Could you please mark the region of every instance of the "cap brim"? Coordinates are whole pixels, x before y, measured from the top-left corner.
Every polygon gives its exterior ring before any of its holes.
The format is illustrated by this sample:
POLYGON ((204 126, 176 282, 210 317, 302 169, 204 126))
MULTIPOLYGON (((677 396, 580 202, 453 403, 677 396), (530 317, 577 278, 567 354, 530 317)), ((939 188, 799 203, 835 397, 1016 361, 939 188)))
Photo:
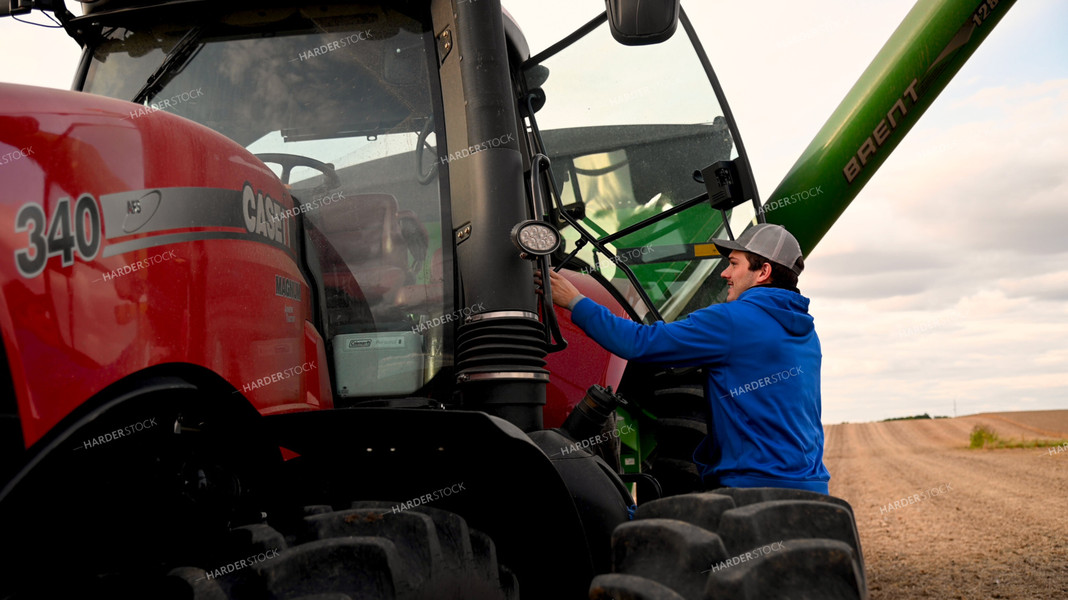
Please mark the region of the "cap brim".
POLYGON ((745 247, 744 247, 736 241, 721 239, 714 239, 710 241, 712 242, 722 257, 729 257, 730 253, 735 250, 742 251, 747 251, 745 247))

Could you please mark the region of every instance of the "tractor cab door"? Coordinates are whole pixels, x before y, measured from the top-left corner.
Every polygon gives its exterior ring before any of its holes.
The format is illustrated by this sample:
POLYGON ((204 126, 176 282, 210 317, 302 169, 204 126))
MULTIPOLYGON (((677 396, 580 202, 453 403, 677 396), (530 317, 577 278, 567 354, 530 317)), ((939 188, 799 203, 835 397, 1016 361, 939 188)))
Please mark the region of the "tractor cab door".
MULTIPOLYGON (((613 15, 601 15, 565 38, 542 36, 550 47, 523 63, 517 76, 526 91, 526 117, 537 151, 549 156, 555 197, 549 216, 561 227, 565 242, 555 258, 573 272, 570 279, 591 279, 607 289, 639 322, 677 321, 696 309, 724 300, 718 274, 724 265, 710 239, 736 235, 758 219, 758 200, 738 130, 709 63, 685 12, 679 11, 679 27, 669 36, 659 35, 656 42, 632 45, 612 27, 613 15), (745 192, 727 202, 712 204, 701 171, 715 173, 727 170, 745 192)), ((599 350, 572 330, 571 348, 548 357, 554 381, 550 384, 546 423, 556 423, 581 398, 579 392, 594 384, 611 385, 660 420, 655 426, 645 428, 644 410, 619 409, 623 417, 640 425, 635 433, 621 437, 621 460, 623 471, 636 472, 644 466, 670 493, 688 491, 700 483, 690 457, 707 432, 704 372, 679 372, 634 362, 622 368, 612 362, 593 364, 599 350)), ((528 30, 527 39, 538 39, 540 32, 528 30)), ((570 314, 560 310, 559 317, 565 324, 570 314)), ((658 30, 655 22, 645 33, 658 30)))
MULTIPOLYGON (((680 12, 680 26, 668 39, 647 45, 624 45, 616 31, 609 32, 612 16, 591 20, 584 35, 570 38, 565 47, 535 55, 522 66, 522 80, 532 98, 530 122, 543 151, 552 160, 552 170, 564 208, 615 256, 611 259, 587 242, 568 263, 568 268, 600 274, 628 298, 646 295, 648 302, 632 303, 638 319, 674 321, 715 300, 705 283, 721 261, 707 240, 739 233, 757 217, 756 195, 737 128, 707 59, 685 12, 680 12), (698 199, 708 191, 698 172, 716 163, 734 162, 753 194, 724 212, 698 199), (641 288, 635 291, 620 265, 630 266, 641 288), (732 226, 727 232, 724 215, 732 226)), ((583 236, 576 228, 561 221, 567 243, 561 252, 568 255, 583 236)))

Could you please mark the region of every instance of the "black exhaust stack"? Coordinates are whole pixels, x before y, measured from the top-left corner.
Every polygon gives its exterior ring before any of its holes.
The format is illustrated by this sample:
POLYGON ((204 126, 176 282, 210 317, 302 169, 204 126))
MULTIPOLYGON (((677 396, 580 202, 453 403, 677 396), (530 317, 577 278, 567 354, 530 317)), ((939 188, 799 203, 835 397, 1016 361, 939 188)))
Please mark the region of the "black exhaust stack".
POLYGON ((525 431, 541 430, 548 371, 544 368, 546 352, 544 326, 540 323, 531 264, 521 258, 509 235, 518 222, 537 217, 530 213, 524 182, 524 162, 519 143, 519 126, 507 59, 508 55, 499 0, 435 3, 434 16, 439 55, 448 152, 454 156, 466 148, 466 156, 449 161, 448 168, 460 288, 459 301, 464 306, 480 306, 481 312, 466 319, 458 328, 456 350, 457 381, 464 407, 502 417, 525 431))

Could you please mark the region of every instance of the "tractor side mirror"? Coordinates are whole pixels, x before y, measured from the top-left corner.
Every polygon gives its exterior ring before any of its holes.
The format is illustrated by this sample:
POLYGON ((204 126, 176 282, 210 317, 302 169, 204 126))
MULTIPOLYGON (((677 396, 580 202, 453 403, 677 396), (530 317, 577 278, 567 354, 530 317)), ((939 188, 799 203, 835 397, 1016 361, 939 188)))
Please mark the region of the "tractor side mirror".
POLYGON ((678 25, 680 10, 680 0, 606 0, 606 9, 608 16, 608 21, 613 37, 622 44, 632 46, 654 44, 665 41, 673 35, 678 25))

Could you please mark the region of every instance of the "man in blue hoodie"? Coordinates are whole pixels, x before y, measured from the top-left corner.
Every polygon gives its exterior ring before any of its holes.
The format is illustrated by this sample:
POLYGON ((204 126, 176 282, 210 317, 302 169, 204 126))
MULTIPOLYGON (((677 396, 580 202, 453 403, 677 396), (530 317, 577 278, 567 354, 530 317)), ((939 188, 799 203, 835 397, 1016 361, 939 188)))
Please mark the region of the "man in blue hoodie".
POLYGON ((712 240, 719 252, 731 262, 722 273, 728 284, 727 302, 703 308, 676 322, 644 325, 612 315, 608 309, 581 295, 573 285, 555 272, 551 272, 553 302, 572 311, 572 321, 607 350, 625 359, 683 366, 706 365, 709 379, 710 434, 693 453, 705 484, 732 487, 774 487, 803 489, 827 494, 830 476, 822 461, 824 438, 821 420, 820 368, 822 355, 812 318, 808 313, 809 300, 795 287, 804 263, 798 242, 783 226, 761 223, 746 230, 737 240, 712 240))

